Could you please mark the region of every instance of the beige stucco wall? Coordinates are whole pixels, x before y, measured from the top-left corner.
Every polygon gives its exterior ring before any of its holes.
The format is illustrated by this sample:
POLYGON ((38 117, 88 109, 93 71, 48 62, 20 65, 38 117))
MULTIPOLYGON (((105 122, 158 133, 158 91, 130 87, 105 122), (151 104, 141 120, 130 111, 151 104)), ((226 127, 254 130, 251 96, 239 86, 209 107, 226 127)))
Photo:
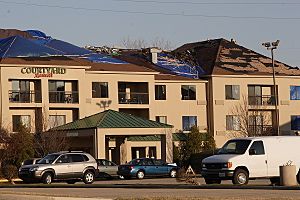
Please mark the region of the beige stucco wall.
POLYGON ((167 123, 174 125, 175 132, 182 130, 182 116, 197 116, 197 121, 200 131, 207 131, 207 117, 206 112, 207 114, 206 108, 207 104, 206 99, 206 82, 201 80, 189 81, 168 81, 156 80, 155 83, 157 85, 166 85, 166 100, 155 100, 151 107, 150 118, 155 121, 155 116, 167 116, 167 123), (181 85, 196 85, 196 100, 181 100, 181 85))
MULTIPOLYGON (((228 131, 226 133, 226 115, 232 114, 232 110, 235 105, 242 101, 242 96, 244 95, 248 96, 248 85, 252 84, 261 85, 273 85, 273 81, 272 76, 255 76, 245 75, 243 76, 215 76, 211 78, 213 98, 210 98, 210 101, 213 108, 213 115, 209 115, 210 119, 214 123, 213 128, 216 142, 218 147, 222 146, 226 140, 228 140, 231 136, 228 131), (225 85, 240 85, 240 100, 225 100, 225 85)), ((281 134, 288 134, 292 133, 290 124, 291 120, 291 115, 300 115, 300 100, 290 100, 290 85, 300 85, 300 77, 292 77, 276 76, 276 84, 278 87, 279 116, 279 120, 280 130, 281 134)), ((266 106, 261 109, 269 110, 273 110, 276 106, 266 106)))
MULTIPOLYGON (((85 67, 61 66, 21 66, 8 66, 4 65, 6 66, 1 66, 1 102, 1 121, 4 126, 11 130, 12 120, 12 115, 30 115, 33 122, 35 121, 34 114, 34 110, 37 108, 41 108, 47 113, 51 114, 58 113, 62 113, 61 109, 66 108, 64 109, 80 108, 81 104, 53 103, 49 103, 49 97, 48 80, 78 80, 79 91, 83 91, 86 86, 84 86, 85 78, 85 67), (20 79, 35 80, 41 80, 42 99, 42 103, 13 103, 9 102, 9 90, 12 90, 12 85, 10 80, 15 79, 22 80, 20 79), (53 74, 53 77, 34 78, 34 74, 24 74, 20 72, 23 67, 61 67, 66 69, 66 74, 53 74)), ((70 122, 72 118, 70 114, 66 110, 66 121, 70 122)), ((81 95, 79 98, 79 102, 83 102, 84 97, 81 95)), ((34 131, 34 123, 32 123, 32 131, 34 131)), ((34 87, 29 89, 34 90, 34 87)))

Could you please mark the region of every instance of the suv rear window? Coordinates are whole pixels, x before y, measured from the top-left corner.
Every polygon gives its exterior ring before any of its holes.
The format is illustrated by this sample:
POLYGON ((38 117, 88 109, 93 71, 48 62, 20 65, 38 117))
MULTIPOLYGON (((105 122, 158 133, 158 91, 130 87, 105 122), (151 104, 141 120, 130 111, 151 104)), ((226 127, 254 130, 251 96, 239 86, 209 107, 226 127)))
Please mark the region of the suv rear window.
POLYGON ((86 155, 82 155, 84 159, 84 161, 89 161, 89 159, 86 155))

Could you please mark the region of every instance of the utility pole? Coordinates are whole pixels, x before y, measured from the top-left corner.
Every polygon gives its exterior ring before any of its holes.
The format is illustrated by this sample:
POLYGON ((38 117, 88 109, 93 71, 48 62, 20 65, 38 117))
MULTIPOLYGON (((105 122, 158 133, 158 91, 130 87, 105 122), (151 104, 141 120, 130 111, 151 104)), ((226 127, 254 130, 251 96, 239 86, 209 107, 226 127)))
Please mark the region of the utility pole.
POLYGON ((278 49, 277 48, 279 44, 280 40, 278 40, 274 42, 268 42, 262 43, 263 46, 267 48, 267 50, 270 50, 271 52, 272 63, 273 79, 273 83, 275 99, 275 123, 276 125, 275 129, 276 135, 278 135, 280 134, 279 125, 279 119, 278 102, 278 98, 276 82, 275 72, 274 55, 274 49, 278 49))

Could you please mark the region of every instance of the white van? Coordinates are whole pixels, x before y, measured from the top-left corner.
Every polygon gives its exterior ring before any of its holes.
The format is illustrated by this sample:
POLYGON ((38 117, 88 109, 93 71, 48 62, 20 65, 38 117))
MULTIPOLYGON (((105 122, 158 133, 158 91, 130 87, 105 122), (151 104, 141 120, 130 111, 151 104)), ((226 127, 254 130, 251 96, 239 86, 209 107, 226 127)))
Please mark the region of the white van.
POLYGON ((300 136, 268 136, 266 137, 255 137, 231 139, 225 143, 223 147, 219 150, 217 154, 204 159, 202 162, 202 171, 201 173, 207 184, 220 184, 222 180, 232 180, 233 184, 243 185, 248 183, 249 179, 264 178, 270 178, 272 183, 279 183, 279 167, 292 161, 292 165, 296 165, 297 175, 297 181, 300 182, 299 172, 300 162, 300 136))

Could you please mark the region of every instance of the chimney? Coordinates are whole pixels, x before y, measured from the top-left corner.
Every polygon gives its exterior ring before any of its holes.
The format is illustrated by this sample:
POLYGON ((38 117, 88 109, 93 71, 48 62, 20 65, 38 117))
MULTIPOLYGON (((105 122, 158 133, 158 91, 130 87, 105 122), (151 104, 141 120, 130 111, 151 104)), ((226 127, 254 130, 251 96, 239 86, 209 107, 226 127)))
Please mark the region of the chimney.
POLYGON ((153 65, 154 64, 157 64, 158 60, 157 58, 157 54, 162 52, 162 50, 160 50, 160 49, 156 47, 152 47, 151 49, 150 47, 150 51, 153 65))

